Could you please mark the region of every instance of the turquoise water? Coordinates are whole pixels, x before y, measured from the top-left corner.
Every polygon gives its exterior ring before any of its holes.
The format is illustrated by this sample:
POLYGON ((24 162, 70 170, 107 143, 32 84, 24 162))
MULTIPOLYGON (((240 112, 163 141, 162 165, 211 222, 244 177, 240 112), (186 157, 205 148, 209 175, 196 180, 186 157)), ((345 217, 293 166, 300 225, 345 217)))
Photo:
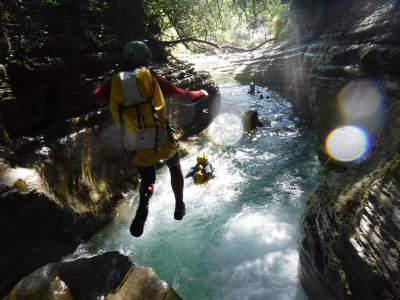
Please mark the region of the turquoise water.
MULTIPOLYGON (((264 99, 247 94, 248 86, 242 86, 227 76, 215 77, 220 88, 222 99, 222 111, 232 113, 255 107, 264 123, 263 127, 239 137, 236 143, 221 141, 221 128, 213 126, 199 137, 191 139, 194 144, 189 155, 181 159, 183 173, 187 172, 195 163, 198 152, 207 152, 210 160, 216 170, 216 177, 206 185, 197 186, 186 179, 184 197, 187 208, 187 214, 182 221, 173 220, 174 200, 167 168, 159 170, 154 194, 150 202, 148 219, 143 236, 136 239, 129 234, 129 227, 135 211, 138 196, 136 191, 128 195, 128 200, 120 205, 118 217, 92 238, 89 242, 78 247, 75 253, 65 259, 72 259, 90 256, 104 252, 117 250, 131 258, 135 263, 153 268, 159 277, 167 281, 185 300, 197 300, 238 299, 304 300, 308 299, 299 283, 297 271, 298 267, 299 227, 307 195, 315 184, 319 164, 313 147, 314 137, 312 129, 295 115, 289 102, 259 87, 264 99)), ((234 123, 238 115, 226 113, 222 123, 226 122, 229 137, 237 133, 234 123)))

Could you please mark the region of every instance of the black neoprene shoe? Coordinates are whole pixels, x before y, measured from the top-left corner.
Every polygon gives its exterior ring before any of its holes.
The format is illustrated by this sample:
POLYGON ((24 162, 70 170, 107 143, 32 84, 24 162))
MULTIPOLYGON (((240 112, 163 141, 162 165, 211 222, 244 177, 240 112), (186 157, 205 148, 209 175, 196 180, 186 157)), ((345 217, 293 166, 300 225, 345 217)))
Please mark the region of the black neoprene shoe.
POLYGON ((174 219, 177 220, 182 220, 183 216, 185 216, 186 213, 185 204, 184 202, 180 203, 176 203, 174 215, 174 219))
POLYGON ((148 214, 148 206, 146 205, 139 205, 138 209, 137 209, 135 217, 132 222, 130 229, 131 234, 135 237, 139 237, 143 234, 145 222, 146 222, 148 214))

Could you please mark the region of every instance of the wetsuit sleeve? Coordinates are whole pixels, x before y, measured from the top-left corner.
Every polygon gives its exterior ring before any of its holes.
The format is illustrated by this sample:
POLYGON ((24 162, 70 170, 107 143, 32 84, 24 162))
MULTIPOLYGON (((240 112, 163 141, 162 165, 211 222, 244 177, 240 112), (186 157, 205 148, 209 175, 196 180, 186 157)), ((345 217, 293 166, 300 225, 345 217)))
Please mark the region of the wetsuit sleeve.
POLYGON ((201 91, 188 91, 178 88, 163 77, 157 74, 153 74, 154 78, 156 79, 159 84, 165 98, 171 98, 175 101, 182 103, 185 103, 189 98, 192 102, 196 102, 203 98, 206 95, 201 91))
POLYGON ((111 84, 111 77, 109 78, 107 78, 102 84, 95 88, 93 92, 92 91, 92 96, 93 100, 96 104, 100 104, 104 102, 110 98, 111 84))

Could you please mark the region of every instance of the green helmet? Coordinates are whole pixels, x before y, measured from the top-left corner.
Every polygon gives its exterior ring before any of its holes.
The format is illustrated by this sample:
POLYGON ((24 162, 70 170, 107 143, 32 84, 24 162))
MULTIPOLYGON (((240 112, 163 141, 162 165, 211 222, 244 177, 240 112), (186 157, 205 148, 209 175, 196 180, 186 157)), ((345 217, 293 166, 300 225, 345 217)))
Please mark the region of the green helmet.
POLYGON ((150 48, 143 42, 141 41, 132 41, 128 43, 125 46, 123 53, 125 59, 129 56, 131 55, 141 57, 151 57, 152 55, 150 48))

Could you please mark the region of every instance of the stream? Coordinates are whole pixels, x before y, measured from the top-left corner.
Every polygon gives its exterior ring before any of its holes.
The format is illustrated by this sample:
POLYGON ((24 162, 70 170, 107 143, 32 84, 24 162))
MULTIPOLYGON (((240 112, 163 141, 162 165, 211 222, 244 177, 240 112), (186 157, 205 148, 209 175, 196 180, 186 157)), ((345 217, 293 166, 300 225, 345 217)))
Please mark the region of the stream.
POLYGON ((298 278, 300 220, 304 211, 306 199, 316 183, 319 164, 314 148, 314 135, 312 127, 296 115, 288 101, 260 86, 255 87, 259 93, 252 95, 246 93, 250 87, 241 85, 227 75, 212 74, 221 90, 221 114, 211 126, 199 136, 191 138, 193 145, 189 154, 180 160, 185 175, 195 163, 198 152, 206 152, 216 172, 216 177, 204 185, 195 185, 190 179, 185 181, 184 198, 188 212, 181 222, 173 219, 174 201, 167 167, 158 170, 155 191, 149 205, 149 216, 142 236, 136 239, 129 234, 129 227, 135 213, 139 193, 135 191, 127 195, 127 200, 119 205, 117 218, 102 229, 86 243, 79 246, 74 253, 63 259, 68 260, 92 256, 109 251, 117 251, 130 257, 134 263, 153 268, 158 276, 168 282, 182 298, 189 300, 249 300, 308 300, 298 278), (240 113, 249 108, 257 109, 264 126, 243 135, 239 128, 240 113))

